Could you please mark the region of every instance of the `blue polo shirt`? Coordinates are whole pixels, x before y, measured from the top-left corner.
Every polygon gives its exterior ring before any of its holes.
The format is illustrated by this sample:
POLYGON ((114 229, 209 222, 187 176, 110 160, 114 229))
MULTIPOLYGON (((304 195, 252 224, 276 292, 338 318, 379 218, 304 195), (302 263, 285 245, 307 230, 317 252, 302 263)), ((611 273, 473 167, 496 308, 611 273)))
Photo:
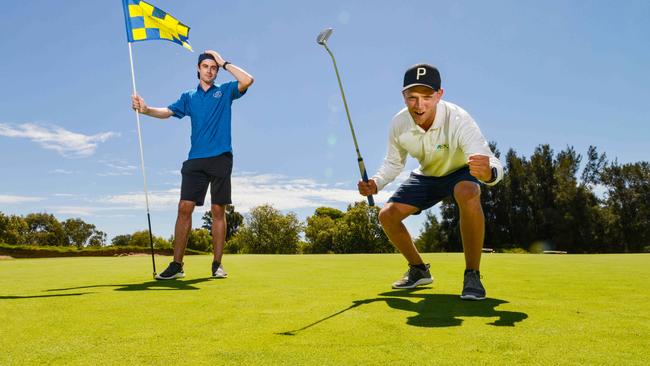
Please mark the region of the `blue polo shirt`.
POLYGON ((232 152, 231 139, 231 109, 232 101, 241 97, 244 93, 239 93, 237 80, 219 85, 214 84, 205 92, 200 85, 196 88, 183 92, 176 102, 168 106, 174 116, 180 119, 187 115, 191 117, 191 146, 188 159, 214 157, 226 152, 232 152))

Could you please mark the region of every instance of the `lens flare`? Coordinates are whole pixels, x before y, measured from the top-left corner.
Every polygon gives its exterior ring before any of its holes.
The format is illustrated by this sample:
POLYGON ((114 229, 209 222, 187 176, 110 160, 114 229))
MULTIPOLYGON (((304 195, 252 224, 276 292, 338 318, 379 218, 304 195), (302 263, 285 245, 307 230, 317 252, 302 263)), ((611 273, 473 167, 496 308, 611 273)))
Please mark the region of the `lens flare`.
POLYGON ((328 136, 327 141, 328 145, 333 146, 337 144, 337 136, 332 134, 328 136))

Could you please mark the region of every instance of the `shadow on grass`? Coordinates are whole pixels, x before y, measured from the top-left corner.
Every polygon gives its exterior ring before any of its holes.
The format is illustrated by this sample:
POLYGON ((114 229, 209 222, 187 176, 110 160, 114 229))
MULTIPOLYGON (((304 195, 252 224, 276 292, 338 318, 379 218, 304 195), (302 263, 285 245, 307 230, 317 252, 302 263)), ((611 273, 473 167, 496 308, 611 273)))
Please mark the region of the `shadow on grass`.
POLYGON ((0 296, 0 300, 6 300, 25 299, 40 298, 61 297, 78 296, 87 294, 89 292, 85 292, 83 293, 61 294, 42 295, 22 296, 0 296))
POLYGON ((406 319, 406 323, 411 326, 426 327, 441 327, 460 326, 464 320, 460 317, 475 317, 490 318, 499 317, 496 320, 486 324, 494 326, 506 326, 513 327, 516 323, 528 318, 527 314, 522 312, 502 311, 495 309, 498 305, 509 303, 504 300, 489 298, 482 301, 462 301, 458 295, 444 294, 425 294, 417 293, 417 290, 427 289, 421 288, 414 290, 406 290, 392 291, 379 294, 380 297, 353 301, 352 305, 331 315, 316 321, 301 328, 276 334, 285 335, 293 335, 359 306, 376 302, 385 302, 390 308, 416 313, 406 319))
POLYGON ((211 276, 210 277, 203 278, 188 280, 164 280, 158 281, 154 280, 141 283, 129 284, 118 284, 94 285, 54 289, 45 290, 49 292, 56 291, 74 290, 94 288, 115 287, 115 291, 139 291, 162 290, 199 290, 199 288, 192 285, 212 280, 211 276))

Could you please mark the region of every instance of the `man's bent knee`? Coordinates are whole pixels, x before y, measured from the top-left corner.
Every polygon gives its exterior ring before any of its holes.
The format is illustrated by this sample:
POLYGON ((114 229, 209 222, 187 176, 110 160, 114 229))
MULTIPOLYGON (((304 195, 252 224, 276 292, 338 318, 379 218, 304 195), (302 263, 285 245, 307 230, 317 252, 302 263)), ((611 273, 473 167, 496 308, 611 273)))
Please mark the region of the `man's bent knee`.
POLYGON ((477 183, 468 181, 460 181, 454 188, 454 197, 457 202, 462 205, 462 204, 467 203, 473 200, 480 200, 480 193, 481 195, 480 187, 477 183))
POLYGON ((392 217, 390 209, 388 205, 383 207, 380 211, 378 216, 379 220, 382 225, 386 225, 392 221, 392 217))
POLYGON ((382 225, 390 225, 395 224, 400 222, 410 215, 414 213, 418 210, 417 208, 409 205, 397 203, 389 202, 380 210, 379 215, 379 220, 382 225))

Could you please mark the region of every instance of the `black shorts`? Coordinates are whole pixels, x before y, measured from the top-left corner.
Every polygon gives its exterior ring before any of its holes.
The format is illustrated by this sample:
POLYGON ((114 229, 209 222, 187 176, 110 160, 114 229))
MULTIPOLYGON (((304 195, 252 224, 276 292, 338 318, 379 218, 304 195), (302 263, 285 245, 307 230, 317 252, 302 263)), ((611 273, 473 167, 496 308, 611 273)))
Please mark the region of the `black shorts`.
POLYGON ((211 204, 231 204, 231 177, 233 161, 233 157, 232 153, 228 152, 215 157, 191 159, 184 162, 181 171, 182 175, 181 200, 194 201, 197 206, 202 206, 204 202, 208 186, 210 184, 211 204))
POLYGON ((461 181, 468 181, 480 183, 474 176, 470 175, 468 167, 464 167, 443 177, 432 177, 411 173, 409 178, 405 181, 402 184, 388 201, 407 204, 419 208, 415 215, 433 206, 445 198, 453 195, 455 185, 461 181))

